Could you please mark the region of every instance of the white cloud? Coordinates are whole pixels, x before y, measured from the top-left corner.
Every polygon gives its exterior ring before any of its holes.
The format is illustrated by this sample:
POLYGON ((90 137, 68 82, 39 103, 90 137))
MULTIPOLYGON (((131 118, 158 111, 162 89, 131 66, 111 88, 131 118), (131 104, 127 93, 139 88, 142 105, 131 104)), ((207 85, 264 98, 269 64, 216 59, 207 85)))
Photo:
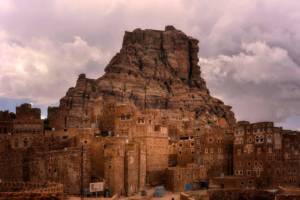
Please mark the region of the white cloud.
POLYGON ((61 96, 65 93, 68 87, 74 85, 77 75, 83 72, 87 72, 92 77, 98 76, 103 70, 104 64, 103 62, 108 60, 109 55, 103 52, 98 48, 91 46, 79 36, 75 36, 73 41, 68 43, 54 42, 44 38, 34 38, 27 41, 18 41, 18 38, 9 37, 3 30, 0 35, 0 83, 1 81, 0 89, 2 97, 22 98, 32 99, 39 104, 47 104, 57 102, 61 96))
POLYGON ((0 14, 5 14, 10 13, 14 11, 15 11, 16 8, 14 3, 10 0, 4 0, 0 1, 0 14))
POLYGON ((212 92, 220 97, 227 103, 233 106, 234 111, 237 115, 238 119, 242 119, 254 121, 267 120, 272 120, 276 122, 280 122, 290 116, 296 115, 300 115, 300 110, 296 109, 300 107, 300 68, 289 56, 287 50, 277 47, 271 47, 263 42, 257 42, 253 43, 244 43, 241 48, 243 52, 230 56, 221 55, 215 58, 208 59, 203 57, 201 60, 202 72, 212 92))

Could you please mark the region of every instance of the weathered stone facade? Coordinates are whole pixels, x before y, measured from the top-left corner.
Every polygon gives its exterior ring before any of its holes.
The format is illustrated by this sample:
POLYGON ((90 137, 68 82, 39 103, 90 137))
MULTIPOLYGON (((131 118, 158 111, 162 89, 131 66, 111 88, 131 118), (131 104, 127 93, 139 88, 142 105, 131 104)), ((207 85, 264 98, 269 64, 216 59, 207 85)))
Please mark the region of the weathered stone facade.
POLYGON ((207 171, 205 167, 203 166, 199 166, 195 164, 190 164, 185 167, 172 167, 167 169, 166 174, 166 188, 172 191, 178 192, 179 191, 184 191, 188 189, 200 188, 198 187, 201 185, 199 185, 201 181, 206 180, 207 180, 207 171))
POLYGON ((13 120, 15 119, 15 115, 14 113, 10 113, 7 111, 0 111, 0 135, 3 134, 11 134, 13 131, 13 120))
POLYGON ((23 104, 20 106, 16 107, 16 117, 13 123, 13 129, 14 133, 34 133, 39 134, 43 133, 43 129, 44 127, 43 122, 41 119, 41 110, 38 108, 33 108, 32 109, 31 104, 23 104))
POLYGON ((33 138, 38 137, 44 132, 44 126, 43 121, 41 118, 41 112, 39 108, 32 108, 30 104, 22 104, 16 108, 16 114, 5 111, 0 111, 0 139, 8 139, 12 143, 11 148, 27 148, 32 144, 33 138))
POLYGON ((64 198, 64 186, 61 184, 52 183, 46 182, 33 182, 35 183, 29 182, 1 182, 0 185, 0 199, 3 200, 11 200, 9 199, 20 200, 28 199, 33 200, 42 200, 40 199, 49 200, 63 200, 64 198))
POLYGON ((264 187, 280 185, 293 185, 298 186, 300 183, 299 175, 300 159, 299 152, 300 134, 296 132, 283 130, 281 127, 275 127, 272 122, 263 122, 251 124, 248 122, 239 122, 238 127, 235 132, 234 151, 234 167, 236 176, 256 177, 257 187, 264 187))
POLYGON ((208 175, 210 177, 225 175, 232 175, 233 168, 232 151, 233 149, 232 144, 233 140, 233 136, 231 131, 222 129, 217 127, 211 127, 203 130, 205 131, 196 136, 196 142, 197 162, 202 165, 206 166, 208 175))

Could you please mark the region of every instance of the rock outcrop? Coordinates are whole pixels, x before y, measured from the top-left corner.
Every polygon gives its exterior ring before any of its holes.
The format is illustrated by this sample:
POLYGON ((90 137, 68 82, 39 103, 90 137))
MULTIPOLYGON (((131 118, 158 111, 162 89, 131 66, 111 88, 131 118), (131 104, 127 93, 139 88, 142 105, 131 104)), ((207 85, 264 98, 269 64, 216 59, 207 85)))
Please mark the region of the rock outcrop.
POLYGON ((232 126, 235 122, 235 118, 230 106, 224 105, 223 102, 215 98, 211 97, 205 82, 201 76, 200 66, 198 64, 198 40, 188 36, 181 31, 176 29, 172 26, 167 26, 164 31, 135 29, 134 31, 125 33, 121 50, 112 59, 105 69, 105 74, 97 80, 86 78, 84 74, 80 75, 74 88, 70 88, 65 96, 61 99, 59 108, 49 108, 49 117, 57 127, 68 127, 89 126, 95 120, 97 113, 101 111, 102 102, 117 101, 115 102, 128 101, 134 103, 139 109, 149 109, 154 108, 168 110, 176 112, 186 112, 190 111, 195 113, 195 118, 204 119, 211 123, 218 123, 224 126, 232 126))

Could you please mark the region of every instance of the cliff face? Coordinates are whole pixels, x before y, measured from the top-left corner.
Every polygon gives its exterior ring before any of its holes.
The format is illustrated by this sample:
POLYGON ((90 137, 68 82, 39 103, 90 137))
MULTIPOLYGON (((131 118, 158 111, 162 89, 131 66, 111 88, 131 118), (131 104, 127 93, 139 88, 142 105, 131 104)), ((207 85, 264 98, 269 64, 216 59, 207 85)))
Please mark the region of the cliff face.
POLYGON ((50 108, 49 117, 56 118, 55 113, 60 112, 60 115, 67 116, 69 127, 72 122, 86 120, 86 126, 91 123, 92 119, 101 109, 101 105, 96 103, 99 101, 115 101, 117 102, 126 100, 132 102, 140 109, 149 108, 153 108, 164 109, 176 112, 186 112, 190 111, 195 113, 195 118, 207 118, 208 121, 222 121, 222 125, 233 125, 235 122, 234 114, 230 111, 231 107, 223 104, 223 102, 215 98, 211 97, 204 81, 201 77, 200 67, 198 64, 198 41, 171 26, 167 26, 164 31, 152 30, 145 30, 137 29, 132 32, 125 32, 121 51, 115 55, 105 69, 105 74, 97 80, 87 79, 84 75, 80 75, 75 88, 70 88, 65 97, 61 99, 59 108, 50 108))

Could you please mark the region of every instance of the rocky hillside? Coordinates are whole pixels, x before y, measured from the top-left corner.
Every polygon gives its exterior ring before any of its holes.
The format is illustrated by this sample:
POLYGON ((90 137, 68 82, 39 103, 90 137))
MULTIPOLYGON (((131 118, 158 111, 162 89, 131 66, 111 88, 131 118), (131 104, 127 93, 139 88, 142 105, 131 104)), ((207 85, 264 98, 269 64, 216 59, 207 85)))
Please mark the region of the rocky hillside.
POLYGON ((101 77, 95 80, 86 78, 84 74, 80 75, 75 88, 70 88, 65 97, 61 99, 59 108, 49 108, 49 119, 54 118, 58 119, 57 114, 58 113, 68 116, 69 125, 76 121, 85 120, 88 125, 91 121, 91 115, 87 114, 93 107, 97 106, 97 101, 100 98, 109 101, 121 101, 128 100, 132 102, 141 109, 148 108, 154 108, 165 109, 176 112, 181 112, 190 111, 195 112, 195 117, 200 118, 215 119, 212 121, 222 121, 222 125, 234 125, 235 119, 231 107, 226 105, 221 101, 211 96, 205 82, 201 76, 200 66, 198 64, 198 54, 199 48, 197 40, 176 29, 172 26, 167 26, 164 31, 145 29, 147 30, 136 29, 131 32, 125 32, 122 47, 119 53, 115 55, 105 69, 105 74, 101 77))

